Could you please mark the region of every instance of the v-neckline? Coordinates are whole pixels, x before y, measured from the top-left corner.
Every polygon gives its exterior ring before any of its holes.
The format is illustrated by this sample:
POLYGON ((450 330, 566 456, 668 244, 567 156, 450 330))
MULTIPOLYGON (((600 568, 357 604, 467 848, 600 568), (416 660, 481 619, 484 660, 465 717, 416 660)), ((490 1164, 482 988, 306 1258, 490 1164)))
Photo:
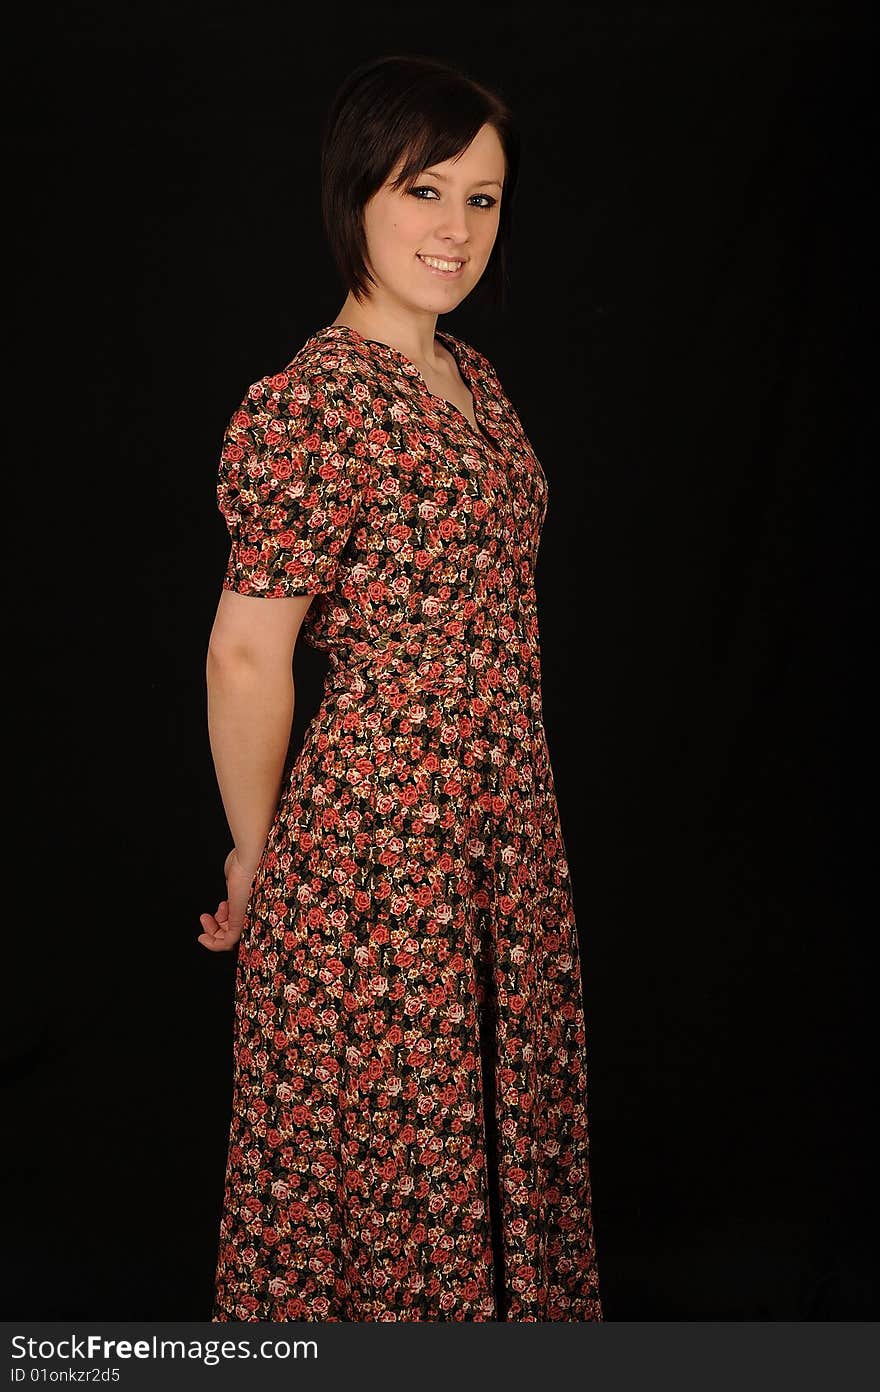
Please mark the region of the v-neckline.
POLYGON ((478 396, 482 395, 467 369, 462 367, 464 354, 459 351, 461 346, 456 338, 444 330, 435 329, 435 337, 453 356, 460 375, 471 396, 477 426, 476 430, 464 412, 453 402, 444 396, 431 391, 426 380, 418 366, 400 350, 382 340, 374 340, 366 337, 349 325, 339 323, 329 325, 319 332, 342 331, 354 335, 358 341, 375 345, 385 349, 411 368, 424 395, 457 415, 469 433, 496 454, 501 454, 501 446, 485 429, 482 423, 482 412, 478 407, 478 396))

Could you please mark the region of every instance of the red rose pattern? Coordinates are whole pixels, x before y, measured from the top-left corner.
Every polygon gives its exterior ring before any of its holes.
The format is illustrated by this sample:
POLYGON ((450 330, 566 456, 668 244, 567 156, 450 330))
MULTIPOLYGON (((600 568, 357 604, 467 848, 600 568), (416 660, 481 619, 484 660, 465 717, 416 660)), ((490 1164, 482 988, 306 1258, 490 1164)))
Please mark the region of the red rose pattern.
POLYGON ((397 350, 337 324, 313 334, 286 369, 252 384, 225 431, 216 496, 233 541, 223 587, 260 598, 315 594, 300 632, 330 660, 322 701, 285 773, 280 801, 255 878, 237 951, 233 1101, 212 1321, 602 1321, 592 1218, 587 1115, 586 1036, 572 890, 542 718, 540 657, 534 570, 547 504, 547 479, 489 360, 464 341, 438 330, 473 395, 477 432, 455 405, 431 392, 415 365, 397 350))

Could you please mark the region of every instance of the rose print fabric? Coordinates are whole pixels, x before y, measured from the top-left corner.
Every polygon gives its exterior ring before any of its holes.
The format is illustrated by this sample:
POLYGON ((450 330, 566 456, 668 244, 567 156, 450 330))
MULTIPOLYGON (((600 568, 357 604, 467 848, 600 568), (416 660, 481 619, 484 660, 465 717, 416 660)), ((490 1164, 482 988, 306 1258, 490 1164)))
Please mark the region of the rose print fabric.
POLYGON ((337 324, 313 334, 285 369, 253 384, 226 428, 219 471, 218 500, 232 543, 223 587, 258 598, 314 594, 300 633, 330 659, 323 698, 288 769, 248 904, 236 965, 233 1103, 212 1316, 213 1321, 601 1321, 602 1317, 591 1210, 585 1025, 572 890, 543 723, 534 568, 547 505, 547 480, 493 367, 475 347, 438 330, 472 393, 478 431, 452 403, 432 393, 415 365, 397 350, 337 324))

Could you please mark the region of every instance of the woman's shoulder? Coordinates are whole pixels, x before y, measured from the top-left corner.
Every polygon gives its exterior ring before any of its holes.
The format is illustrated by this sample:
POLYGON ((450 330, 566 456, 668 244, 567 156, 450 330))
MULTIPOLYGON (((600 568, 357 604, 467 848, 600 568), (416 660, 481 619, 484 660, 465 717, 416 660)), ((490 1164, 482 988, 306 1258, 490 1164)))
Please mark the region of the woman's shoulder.
POLYGON ((330 338, 320 329, 304 342, 292 359, 254 379, 246 387, 232 422, 240 428, 271 425, 272 420, 313 420, 316 414, 345 403, 352 379, 363 366, 354 344, 330 338))
POLYGON ((263 376, 254 386, 273 391, 333 390, 344 386, 346 376, 363 360, 364 354, 359 354, 355 343, 326 335, 325 330, 318 330, 306 340, 291 359, 276 370, 263 376))
MULTIPOLYGON (((249 383, 233 420, 241 428, 272 428, 274 423, 282 419, 290 430, 292 421, 304 428, 327 412, 345 411, 361 405, 383 381, 388 369, 386 359, 371 352, 369 346, 357 336, 338 331, 333 324, 316 331, 308 337, 290 360, 249 383)), ((439 331, 440 339, 493 391, 501 390, 498 375, 489 357, 469 341, 444 329, 439 331)))
POLYGON ((307 339, 291 360, 249 382, 225 426, 219 464, 221 497, 240 488, 244 479, 263 481, 270 477, 274 481, 290 476, 293 456, 326 456, 335 452, 341 432, 351 433, 352 401, 348 373, 353 370, 347 345, 331 345, 324 341, 320 332, 307 339))
POLYGON ((446 330, 442 330, 441 335, 447 342, 451 341, 458 357, 467 360, 481 375, 491 378, 497 378, 496 370, 487 355, 469 341, 446 330))

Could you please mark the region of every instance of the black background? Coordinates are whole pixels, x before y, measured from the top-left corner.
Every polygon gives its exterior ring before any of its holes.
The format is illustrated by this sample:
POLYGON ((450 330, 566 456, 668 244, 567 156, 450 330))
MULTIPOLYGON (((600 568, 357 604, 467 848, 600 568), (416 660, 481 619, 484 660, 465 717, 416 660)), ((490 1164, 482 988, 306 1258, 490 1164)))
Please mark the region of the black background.
MULTIPOLYGON (((866 959, 876 931, 868 670, 877 637, 867 575, 875 525, 867 490, 877 451, 868 422, 875 321, 867 296, 877 226, 870 220, 877 37, 862 13, 842 7, 641 6, 420 9, 386 4, 346 11, 157 3, 147 12, 75 4, 35 11, 10 48, 6 138, 10 293, 22 301, 7 366, 7 688, 22 706, 8 727, 15 832, 8 842, 5 1318, 207 1319, 218 1235, 231 1090, 234 954, 210 954, 198 944, 199 913, 216 908, 229 841, 207 739, 203 664, 228 548, 214 493, 222 430, 249 382, 284 365, 344 300, 319 226, 319 126, 336 85, 363 59, 397 51, 441 56, 500 89, 519 117, 525 154, 516 203, 511 305, 502 313, 467 305, 441 323, 488 354, 517 408, 551 485, 538 569, 546 726, 578 911, 587 1014, 594 1213, 606 1320, 852 1320, 877 1316, 872 978, 866 959)), ((294 744, 319 700, 324 659, 299 648, 294 744)))

